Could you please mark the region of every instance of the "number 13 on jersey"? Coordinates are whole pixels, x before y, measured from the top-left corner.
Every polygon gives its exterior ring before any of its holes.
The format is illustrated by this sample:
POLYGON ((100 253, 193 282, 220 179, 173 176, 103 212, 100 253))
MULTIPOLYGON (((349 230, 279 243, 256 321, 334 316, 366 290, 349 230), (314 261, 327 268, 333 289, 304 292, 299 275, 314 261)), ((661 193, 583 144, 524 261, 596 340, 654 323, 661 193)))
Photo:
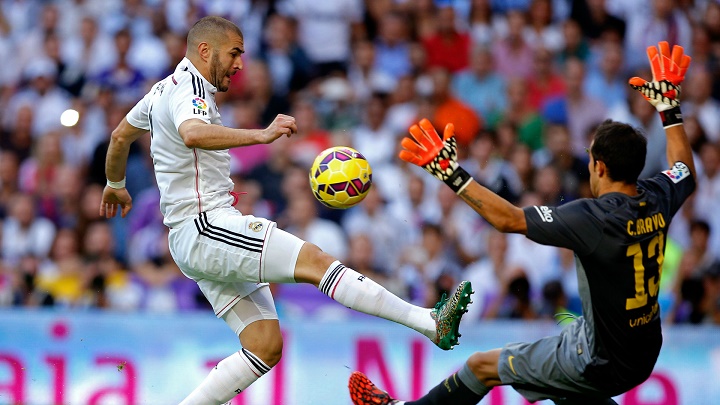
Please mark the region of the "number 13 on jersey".
POLYGON ((649 241, 647 247, 647 257, 650 258, 657 256, 658 273, 657 277, 653 276, 648 281, 648 290, 646 293, 645 282, 645 268, 643 264, 643 251, 641 243, 636 243, 627 247, 627 257, 633 257, 635 284, 635 297, 626 299, 626 310, 631 310, 643 307, 648 304, 648 292, 651 297, 657 297, 659 290, 660 280, 664 258, 664 247, 665 237, 663 232, 660 232, 649 241))

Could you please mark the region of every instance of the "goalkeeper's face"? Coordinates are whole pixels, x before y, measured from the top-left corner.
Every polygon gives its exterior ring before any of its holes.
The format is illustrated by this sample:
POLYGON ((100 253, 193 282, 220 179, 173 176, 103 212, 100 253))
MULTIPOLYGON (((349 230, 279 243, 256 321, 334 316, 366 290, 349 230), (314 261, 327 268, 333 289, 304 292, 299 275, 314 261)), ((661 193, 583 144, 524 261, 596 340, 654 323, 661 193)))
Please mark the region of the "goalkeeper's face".
POLYGON ((228 39, 212 50, 210 62, 210 76, 211 82, 220 92, 224 92, 228 90, 230 83, 230 77, 243 68, 243 64, 241 56, 244 51, 243 38, 236 34, 229 34, 228 39))

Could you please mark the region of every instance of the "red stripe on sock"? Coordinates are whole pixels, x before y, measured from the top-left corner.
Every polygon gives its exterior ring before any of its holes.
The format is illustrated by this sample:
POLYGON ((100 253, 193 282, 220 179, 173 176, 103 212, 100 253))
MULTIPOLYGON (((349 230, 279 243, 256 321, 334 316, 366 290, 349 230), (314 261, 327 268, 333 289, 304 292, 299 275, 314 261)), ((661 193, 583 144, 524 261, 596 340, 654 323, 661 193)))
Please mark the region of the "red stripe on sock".
POLYGON ((334 286, 332 292, 330 296, 333 300, 334 298, 334 294, 337 287, 345 273, 347 269, 344 269, 342 273, 337 281, 334 286))
POLYGON ((241 357, 248 367, 253 373, 254 374, 259 378, 262 376, 260 375, 259 375, 255 372, 253 368, 254 368, 248 361, 245 356, 241 353, 241 357))

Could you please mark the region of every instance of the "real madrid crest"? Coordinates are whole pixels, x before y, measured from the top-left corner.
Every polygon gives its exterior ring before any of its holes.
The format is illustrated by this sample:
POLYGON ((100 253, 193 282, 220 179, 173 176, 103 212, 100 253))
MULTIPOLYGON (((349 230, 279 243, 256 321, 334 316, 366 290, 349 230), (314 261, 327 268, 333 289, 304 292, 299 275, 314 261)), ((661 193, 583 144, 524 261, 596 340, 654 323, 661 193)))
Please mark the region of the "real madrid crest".
POLYGON ((248 227, 252 230, 252 231, 257 232, 261 231, 263 229, 263 225, 262 222, 258 221, 254 221, 256 222, 251 222, 248 227))

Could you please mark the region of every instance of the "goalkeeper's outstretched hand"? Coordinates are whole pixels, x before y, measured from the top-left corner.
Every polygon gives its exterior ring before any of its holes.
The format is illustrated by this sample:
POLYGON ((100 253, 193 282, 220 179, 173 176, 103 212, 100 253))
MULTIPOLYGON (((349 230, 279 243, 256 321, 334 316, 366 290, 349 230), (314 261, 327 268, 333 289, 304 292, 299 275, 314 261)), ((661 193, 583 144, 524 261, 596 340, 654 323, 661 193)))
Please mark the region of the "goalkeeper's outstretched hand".
POLYGON ((403 160, 421 167, 437 178, 445 182, 454 191, 458 194, 469 184, 472 179, 468 173, 457 164, 457 143, 454 136, 454 125, 450 123, 446 125, 442 139, 428 119, 423 119, 417 124, 408 129, 413 138, 404 137, 401 142, 402 149, 399 153, 399 157, 403 160))
POLYGON ((629 80, 630 86, 641 93, 660 113, 679 106, 681 84, 685 78, 685 74, 691 62, 690 56, 684 54, 683 48, 678 45, 673 46, 671 53, 669 43, 662 40, 657 47, 653 46, 647 48, 647 55, 650 62, 653 77, 651 82, 635 76, 629 80))

